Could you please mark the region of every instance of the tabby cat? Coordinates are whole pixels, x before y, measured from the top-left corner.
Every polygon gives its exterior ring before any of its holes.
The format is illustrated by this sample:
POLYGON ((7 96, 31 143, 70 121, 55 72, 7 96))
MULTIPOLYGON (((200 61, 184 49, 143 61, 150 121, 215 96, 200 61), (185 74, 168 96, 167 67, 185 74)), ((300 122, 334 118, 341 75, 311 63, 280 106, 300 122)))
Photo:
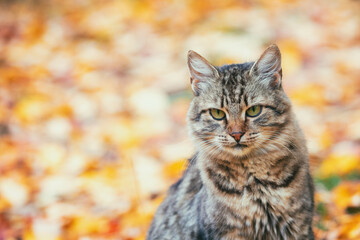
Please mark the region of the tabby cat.
POLYGON ((312 221, 314 204, 313 199, 314 189, 309 170, 308 155, 305 140, 293 113, 291 104, 282 87, 281 53, 276 45, 271 45, 256 62, 252 62, 215 67, 197 53, 189 50, 188 63, 191 76, 191 86, 195 96, 192 101, 187 116, 188 126, 197 151, 190 161, 182 178, 171 187, 166 198, 157 211, 148 233, 147 240, 177 239, 182 240, 200 239, 204 240, 257 239, 314 239, 312 228, 312 221))

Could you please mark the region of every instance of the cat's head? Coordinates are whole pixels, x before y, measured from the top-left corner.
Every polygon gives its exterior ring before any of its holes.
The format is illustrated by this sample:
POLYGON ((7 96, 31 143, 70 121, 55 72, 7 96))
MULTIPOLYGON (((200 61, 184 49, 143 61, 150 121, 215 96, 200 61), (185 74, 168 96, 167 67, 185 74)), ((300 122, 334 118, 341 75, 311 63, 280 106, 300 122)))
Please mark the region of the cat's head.
POLYGON ((267 151, 267 146, 281 141, 278 137, 290 120, 290 102, 282 88, 282 79, 281 56, 279 49, 275 44, 266 49, 256 62, 228 65, 220 67, 214 67, 204 58, 190 50, 188 56, 188 62, 191 78, 191 86, 195 96, 191 104, 188 114, 188 124, 190 133, 201 150, 210 154, 217 154, 226 153, 236 156, 243 156, 255 150, 267 151))

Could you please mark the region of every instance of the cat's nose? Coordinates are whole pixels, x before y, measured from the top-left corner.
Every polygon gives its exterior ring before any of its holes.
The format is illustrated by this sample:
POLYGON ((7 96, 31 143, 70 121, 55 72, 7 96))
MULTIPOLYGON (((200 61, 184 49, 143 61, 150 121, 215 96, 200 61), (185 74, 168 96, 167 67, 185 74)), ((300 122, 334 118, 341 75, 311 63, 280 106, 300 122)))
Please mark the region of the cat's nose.
POLYGON ((244 134, 245 133, 240 131, 238 132, 233 132, 230 134, 235 140, 235 141, 239 142, 241 138, 244 134))

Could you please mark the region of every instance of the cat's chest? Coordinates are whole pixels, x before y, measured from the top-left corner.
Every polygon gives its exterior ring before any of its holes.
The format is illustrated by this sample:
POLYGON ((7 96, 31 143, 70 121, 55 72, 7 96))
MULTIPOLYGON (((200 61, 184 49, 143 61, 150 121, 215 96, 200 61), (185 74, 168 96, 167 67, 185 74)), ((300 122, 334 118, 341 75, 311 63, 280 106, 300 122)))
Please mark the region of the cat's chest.
POLYGON ((291 194, 284 189, 273 190, 258 186, 245 187, 242 194, 236 197, 232 196, 225 199, 219 205, 216 209, 223 209, 220 213, 223 219, 221 225, 234 226, 234 231, 223 233, 230 238, 223 238, 226 239, 238 239, 236 238, 232 238, 233 235, 238 236, 246 233, 247 235, 246 240, 250 236, 254 239, 258 236, 262 236, 262 239, 281 239, 276 237, 282 230, 280 229, 286 229, 287 232, 295 232, 291 225, 293 223, 294 219, 288 214, 291 207, 289 200, 291 194), (227 205, 223 205, 225 201, 227 205))
POLYGON ((266 219, 270 216, 274 216, 274 218, 286 215, 291 207, 291 201, 293 193, 289 189, 285 188, 280 188, 276 189, 259 184, 252 179, 250 179, 244 183, 241 194, 230 196, 225 197, 224 202, 229 203, 230 209, 240 215, 247 219, 253 220, 254 219, 266 219))
POLYGON ((247 172, 240 173, 232 176, 226 174, 222 172, 215 172, 209 171, 202 174, 207 191, 207 203, 205 207, 207 214, 211 218, 206 220, 212 225, 218 226, 220 230, 229 225, 230 230, 221 232, 230 237, 225 239, 240 239, 231 236, 240 236, 245 233, 245 239, 259 239, 253 236, 269 236, 269 238, 259 238, 262 239, 281 239, 277 237, 282 230, 291 233, 295 231, 291 225, 295 221, 289 213, 291 209, 291 205, 294 200, 294 193, 292 188, 281 186, 283 185, 269 184, 269 179, 263 179, 256 174, 247 172))
POLYGON ((241 212, 245 215, 253 216, 254 215, 266 214, 269 212, 280 215, 286 213, 290 206, 294 195, 292 188, 280 187, 276 187, 259 183, 262 181, 252 175, 239 180, 226 178, 225 180, 220 178, 220 182, 213 179, 209 180, 208 188, 210 195, 215 197, 224 205, 236 212, 241 212))

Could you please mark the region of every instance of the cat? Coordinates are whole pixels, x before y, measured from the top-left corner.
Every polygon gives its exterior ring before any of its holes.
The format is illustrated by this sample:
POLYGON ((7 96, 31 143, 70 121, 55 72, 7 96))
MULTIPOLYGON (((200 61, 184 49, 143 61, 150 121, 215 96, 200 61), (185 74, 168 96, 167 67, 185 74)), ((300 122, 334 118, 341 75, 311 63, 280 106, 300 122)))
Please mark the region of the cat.
POLYGON ((148 240, 175 239, 184 240, 197 239, 202 240, 265 239, 314 239, 312 223, 314 204, 314 188, 309 169, 308 156, 305 140, 292 111, 291 103, 282 87, 281 53, 277 45, 270 45, 256 62, 251 62, 214 67, 204 58, 192 50, 188 54, 188 65, 190 72, 191 87, 194 94, 187 116, 189 131, 197 150, 196 154, 190 160, 182 178, 169 189, 167 196, 157 210, 147 235, 148 240))

